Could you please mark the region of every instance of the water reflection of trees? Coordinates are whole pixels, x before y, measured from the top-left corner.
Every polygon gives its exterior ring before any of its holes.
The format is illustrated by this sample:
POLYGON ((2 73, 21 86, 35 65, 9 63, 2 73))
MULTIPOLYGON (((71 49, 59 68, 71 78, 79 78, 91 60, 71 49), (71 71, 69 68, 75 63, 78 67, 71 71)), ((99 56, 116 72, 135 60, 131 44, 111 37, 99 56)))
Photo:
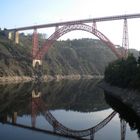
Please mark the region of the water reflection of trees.
POLYGON ((24 111, 25 114, 28 114, 30 111, 28 107, 30 103, 31 98, 31 94, 33 86, 33 84, 31 83, 26 83, 24 84, 12 84, 4 85, 0 85, 0 112, 7 113, 7 111, 10 115, 11 114, 15 111, 16 111, 20 112, 17 114, 22 115, 24 111))
POLYGON ((6 85, 2 86, 1 84, 0 90, 2 94, 0 94, 0 111, 6 111, 11 112, 14 110, 18 111, 18 109, 21 113, 24 112, 29 113, 29 109, 32 91, 39 91, 42 93, 42 97, 43 99, 47 104, 50 109, 67 109, 86 112, 101 110, 107 108, 108 108, 108 106, 104 100, 104 96, 103 92, 100 88, 96 87, 97 80, 91 80, 85 81, 87 80, 81 81, 82 80, 76 81, 63 80, 58 82, 54 81, 40 84, 41 83, 29 83, 21 84, 13 85, 15 84, 10 85, 6 85))
POLYGON ((107 95, 109 94, 105 94, 105 98, 107 102, 113 109, 119 113, 120 118, 125 120, 129 125, 132 131, 133 130, 137 130, 138 136, 140 139, 140 119, 133 110, 129 108, 121 102, 115 98, 112 98, 114 97, 107 95))
POLYGON ((50 83, 44 85, 43 94, 43 98, 48 104, 51 109, 55 109, 59 108, 63 109, 80 111, 84 112, 101 110, 107 108, 108 108, 108 106, 104 100, 104 94, 102 90, 96 86, 96 85, 98 81, 96 80, 91 80, 75 81, 65 80, 65 81, 50 83))

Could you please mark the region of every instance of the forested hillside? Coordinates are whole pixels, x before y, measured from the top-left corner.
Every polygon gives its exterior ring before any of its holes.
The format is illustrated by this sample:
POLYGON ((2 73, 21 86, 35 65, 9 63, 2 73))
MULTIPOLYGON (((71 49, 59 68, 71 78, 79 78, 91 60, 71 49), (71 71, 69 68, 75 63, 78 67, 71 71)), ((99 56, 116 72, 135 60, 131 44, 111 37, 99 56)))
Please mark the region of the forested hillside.
MULTIPOLYGON (((94 75, 103 74, 106 66, 108 65, 108 63, 116 59, 116 57, 111 51, 108 47, 99 40, 95 39, 91 39, 85 38, 87 39, 79 39, 62 41, 60 40, 55 43, 49 50, 46 54, 44 58, 43 65, 43 72, 44 74, 53 75, 69 75, 73 74, 88 75, 94 75)), ((16 76, 14 75, 23 76, 21 75, 31 76, 33 75, 32 62, 31 54, 32 42, 32 35, 28 35, 20 34, 20 43, 17 45, 13 43, 13 41, 8 40, 4 33, 1 30, 0 37, 0 75, 1 77, 6 76, 16 76)), ((41 48, 43 40, 42 41, 42 37, 40 34, 39 39, 39 43, 41 48)))
POLYGON ((78 40, 74 40, 70 41, 71 40, 64 41, 60 41, 56 42, 54 46, 49 50, 45 57, 45 62, 44 69, 45 73, 48 73, 52 75, 55 74, 69 75, 70 74, 82 74, 80 75, 89 74, 94 75, 103 74, 106 65, 113 60, 116 59, 115 55, 100 41, 99 40, 87 39, 82 39, 78 40))
POLYGON ((31 76, 33 73, 32 67, 31 66, 32 62, 30 56, 29 58, 30 54, 29 51, 26 51, 27 46, 23 45, 17 45, 15 44, 11 41, 7 39, 7 38, 3 32, 1 32, 0 35, 0 77, 7 76, 31 76))

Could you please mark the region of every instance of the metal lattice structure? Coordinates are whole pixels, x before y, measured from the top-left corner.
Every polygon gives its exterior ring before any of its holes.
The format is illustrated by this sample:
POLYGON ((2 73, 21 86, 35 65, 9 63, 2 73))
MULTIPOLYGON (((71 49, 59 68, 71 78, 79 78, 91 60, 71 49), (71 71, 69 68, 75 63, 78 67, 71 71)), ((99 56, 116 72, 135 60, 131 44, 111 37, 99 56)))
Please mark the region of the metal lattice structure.
POLYGON ((121 140, 125 140, 126 130, 126 121, 122 119, 120 120, 121 128, 121 140))
POLYGON ((49 48, 53 45, 55 41, 65 34, 72 31, 76 30, 80 30, 88 32, 96 36, 97 37, 107 45, 117 57, 117 58, 121 58, 122 56, 116 49, 113 43, 103 34, 95 28, 93 30, 93 27, 85 24, 69 24, 71 25, 66 25, 60 28, 53 33, 47 40, 43 47, 37 52, 36 57, 38 58, 40 55, 42 60, 43 58, 43 57, 47 52, 49 48))
MULTIPOLYGON (((58 132, 65 135, 79 137, 84 137, 89 136, 93 139, 94 138, 94 134, 102 128, 108 123, 109 123, 111 119, 115 116, 117 112, 115 111, 114 111, 107 117, 102 121, 93 127, 83 130, 74 130, 67 127, 62 124, 58 121, 57 120, 51 113, 47 108, 47 106, 41 98, 38 98, 38 100, 33 100, 31 101, 35 103, 33 104, 37 106, 37 107, 34 107, 34 109, 37 109, 38 106, 38 108, 39 111, 41 111, 46 120, 51 124, 49 125, 52 125, 56 133, 57 132, 58 132)), ((33 111, 36 112, 38 111, 33 111)))
POLYGON ((116 112, 114 111, 106 118, 98 124, 91 128, 83 130, 74 130, 64 126, 64 125, 57 121, 53 115, 48 111, 44 112, 43 114, 48 122, 54 127, 56 131, 60 132, 60 133, 69 135, 79 137, 94 136, 95 133, 101 129, 108 123, 109 123, 112 118, 116 115, 116 112))
POLYGON ((33 45, 32 50, 32 54, 33 60, 36 56, 36 54, 39 50, 37 49, 39 49, 38 44, 38 36, 37 29, 34 29, 33 36, 33 40, 32 38, 33 42, 32 41, 33 45))
POLYGON ((129 56, 128 55, 129 43, 128 32, 128 28, 127 19, 124 19, 123 32, 122 46, 124 50, 124 51, 122 55, 125 57, 129 56))

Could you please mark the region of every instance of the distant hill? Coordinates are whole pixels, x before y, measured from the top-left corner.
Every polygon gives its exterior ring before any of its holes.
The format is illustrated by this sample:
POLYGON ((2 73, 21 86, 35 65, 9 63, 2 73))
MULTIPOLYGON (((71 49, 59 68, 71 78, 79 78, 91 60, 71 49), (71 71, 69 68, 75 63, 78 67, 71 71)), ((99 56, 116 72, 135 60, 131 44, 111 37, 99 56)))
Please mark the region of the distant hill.
MULTIPOLYGON (((80 39, 61 41, 56 41, 56 43, 50 48, 48 52, 45 56, 44 59, 43 70, 44 74, 53 75, 59 74, 62 75, 69 75, 74 74, 87 75, 89 74, 94 75, 103 74, 106 66, 108 65, 108 63, 116 59, 116 57, 108 47, 103 43, 99 40, 95 39, 83 38, 84 39, 80 39)), ((0 75, 1 77, 6 76, 13 76, 18 75, 20 76, 25 75, 29 76, 33 75, 32 62, 31 57, 32 39, 32 35, 28 35, 20 34, 20 44, 16 45, 12 41, 8 40, 2 31, 0 33, 0 75)), ((43 41, 41 35, 39 37, 39 43, 41 47, 41 45, 43 41)), ((132 50, 136 53, 138 52, 136 51, 132 50)))

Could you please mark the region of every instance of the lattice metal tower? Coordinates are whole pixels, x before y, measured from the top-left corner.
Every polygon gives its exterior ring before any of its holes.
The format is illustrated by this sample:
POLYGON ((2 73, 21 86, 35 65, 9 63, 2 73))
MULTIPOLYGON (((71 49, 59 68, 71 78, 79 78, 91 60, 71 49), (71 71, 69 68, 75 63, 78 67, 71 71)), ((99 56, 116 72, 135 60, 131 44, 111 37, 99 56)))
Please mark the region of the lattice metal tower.
POLYGON ((38 36, 37 29, 34 29, 33 37, 33 41, 32 54, 33 60, 37 54, 38 48, 38 36))
POLYGON ((128 32, 128 28, 127 19, 124 19, 123 32, 122 44, 123 50, 122 52, 124 53, 122 54, 124 58, 125 56, 125 59, 128 55, 129 49, 129 43, 128 32))
POLYGON ((120 119, 121 127, 121 140, 125 140, 126 130, 126 121, 122 119, 120 119))

